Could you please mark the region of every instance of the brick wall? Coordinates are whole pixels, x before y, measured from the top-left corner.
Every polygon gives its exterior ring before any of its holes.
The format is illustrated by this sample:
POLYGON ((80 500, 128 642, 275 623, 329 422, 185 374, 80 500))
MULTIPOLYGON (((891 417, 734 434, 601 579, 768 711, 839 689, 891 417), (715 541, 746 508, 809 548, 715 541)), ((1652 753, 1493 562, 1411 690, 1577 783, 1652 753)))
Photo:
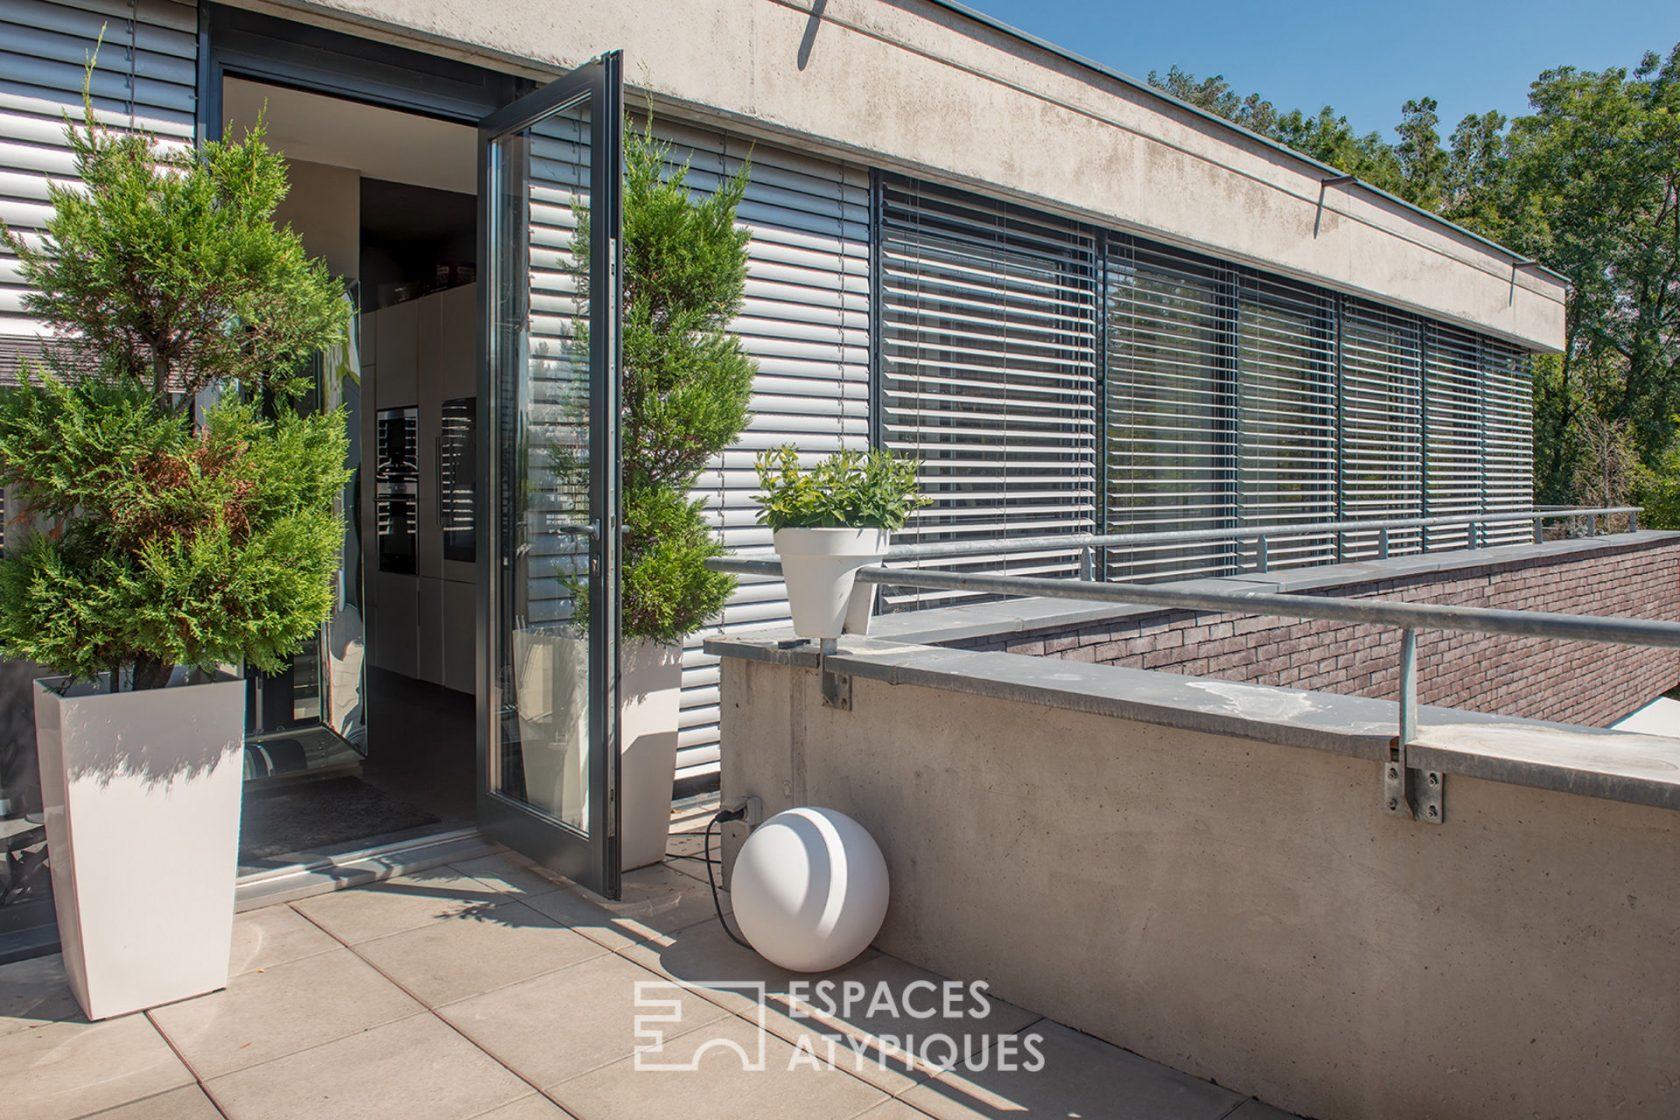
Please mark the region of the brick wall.
MULTIPOLYGON (((1398 630, 1368 625, 1177 611, 1056 630, 1020 632, 999 638, 951 644, 1239 681, 1393 699, 1398 689, 1398 630)), ((1595 726, 1611 724, 1680 683, 1680 651, 1434 631, 1419 632, 1419 692, 1422 703, 1595 726)), ((1393 580, 1355 583, 1311 592, 1317 595, 1352 596, 1470 606, 1680 620, 1680 538, 1643 541, 1605 552, 1503 562, 1393 580)))

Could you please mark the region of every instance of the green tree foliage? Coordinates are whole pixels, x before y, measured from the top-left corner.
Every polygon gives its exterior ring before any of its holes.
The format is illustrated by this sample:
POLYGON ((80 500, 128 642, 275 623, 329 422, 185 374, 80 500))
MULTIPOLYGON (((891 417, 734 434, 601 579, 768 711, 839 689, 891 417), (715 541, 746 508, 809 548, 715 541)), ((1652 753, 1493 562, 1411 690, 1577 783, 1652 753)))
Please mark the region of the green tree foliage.
MULTIPOLYGON (((698 476, 713 457, 733 444, 747 423, 755 364, 728 327, 744 301, 749 232, 736 224, 736 214, 749 182, 747 163, 709 195, 696 194, 687 184, 688 165, 672 167, 670 147, 653 138, 651 116, 644 129, 626 128, 622 218, 623 296, 621 413, 623 533, 622 540, 622 629, 626 636, 660 642, 680 641, 720 613, 737 585, 733 576, 707 570, 704 563, 725 551, 705 520, 705 501, 690 496, 698 476)), ((586 295, 588 220, 584 212, 574 266, 586 295)), ((586 622, 585 600, 579 599, 579 622, 586 622)))
POLYGON ((271 672, 315 633, 331 609, 344 527, 332 504, 346 479, 343 414, 300 416, 283 403, 299 386, 304 359, 342 340, 348 314, 341 287, 272 216, 286 189, 284 159, 265 146, 260 128, 238 141, 208 144, 198 153, 164 149, 150 136, 116 133, 98 124, 89 101, 82 124, 66 123, 81 183, 53 186, 46 236, 38 245, 5 231, 32 292, 24 306, 63 332, 44 369, 26 369, 21 385, 0 393, 0 477, 24 508, 7 511, 38 526, 0 560, 0 650, 81 679, 109 672, 113 689, 129 669, 134 688, 162 687, 175 664, 205 669, 240 661, 271 672), (220 388, 220 398, 193 423, 190 393, 220 388), (268 419, 255 402, 280 402, 268 419))
MULTIPOLYGON (((1545 502, 1586 501, 1588 478, 1600 492, 1606 479, 1620 479, 1633 496, 1663 506, 1662 494, 1678 491, 1680 408, 1680 45, 1663 55, 1647 54, 1637 67, 1587 71, 1565 66, 1541 73, 1530 88, 1531 113, 1510 120, 1494 111, 1466 116, 1442 145, 1434 100, 1423 96, 1405 103, 1393 143, 1375 134, 1359 137, 1328 107, 1315 118, 1280 111, 1256 95, 1240 96, 1219 78, 1201 80, 1176 69, 1150 81, 1170 93, 1234 120, 1491 238, 1571 278, 1564 352, 1535 361, 1536 497, 1545 502), (1606 441, 1625 443, 1640 469, 1607 473, 1599 468, 1613 456, 1606 441)), ((1680 525, 1658 512, 1652 523, 1680 525)), ((1619 502, 1631 495, 1595 495, 1619 502)))

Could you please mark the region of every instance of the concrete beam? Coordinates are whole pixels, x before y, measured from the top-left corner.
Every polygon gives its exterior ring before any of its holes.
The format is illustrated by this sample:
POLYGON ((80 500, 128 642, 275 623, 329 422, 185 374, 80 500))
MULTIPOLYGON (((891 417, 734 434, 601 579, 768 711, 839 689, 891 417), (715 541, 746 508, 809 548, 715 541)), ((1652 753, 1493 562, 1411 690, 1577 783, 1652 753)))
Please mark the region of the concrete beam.
POLYGON ((1515 269, 1513 255, 1371 192, 1325 186, 1326 169, 1073 60, 933 3, 862 0, 697 0, 677 6, 660 0, 504 0, 492 5, 425 0, 247 0, 251 6, 509 69, 541 74, 576 65, 606 50, 624 49, 628 78, 661 99, 746 132, 872 166, 924 176, 1362 295, 1544 350, 1562 347, 1566 283, 1534 269, 1515 269))

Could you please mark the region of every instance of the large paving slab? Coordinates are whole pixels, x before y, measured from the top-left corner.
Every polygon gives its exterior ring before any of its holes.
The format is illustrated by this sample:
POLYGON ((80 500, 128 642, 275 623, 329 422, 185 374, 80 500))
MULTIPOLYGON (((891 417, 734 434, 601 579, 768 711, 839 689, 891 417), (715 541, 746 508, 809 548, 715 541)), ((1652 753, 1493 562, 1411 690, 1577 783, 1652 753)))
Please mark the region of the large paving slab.
POLYGON ((579 1120, 643 1120, 668 1115, 686 1120, 741 1120, 745 1118, 797 1117, 801 1120, 848 1120, 885 1099, 885 1094, 855 1077, 799 1053, 793 1046, 732 1015, 672 1039, 657 1053, 638 1054, 561 1083, 546 1092, 579 1120), (678 1068, 651 1069, 652 1062, 678 1068))
POLYGON ((659 942, 664 936, 717 916, 708 885, 662 864, 629 873, 623 877, 621 900, 606 900, 578 887, 527 898, 527 904, 612 950, 659 942))
POLYGON ((424 1007, 349 950, 342 948, 232 978, 225 990, 155 1009, 151 1017, 201 1080, 207 1080, 419 1013, 424 1007))
POLYGON ((518 901, 510 900, 499 905, 432 921, 407 931, 357 943, 354 951, 428 1006, 436 1007, 525 980, 608 952, 604 947, 518 901))
POLYGON ((289 906, 275 905, 235 915, 229 974, 235 976, 340 948, 341 943, 289 906))
POLYGON ((475 1043, 536 1086, 542 1089, 632 1055, 637 1042, 637 1017, 646 1013, 671 1016, 661 1024, 670 1033, 691 1030, 727 1017, 725 1009, 661 981, 660 977, 618 956, 609 954, 443 1007, 438 1013, 475 1043))
POLYGON ((394 878, 368 886, 316 896, 292 903, 296 910, 339 940, 351 944, 408 930, 436 920, 482 912, 509 900, 511 896, 502 888, 445 866, 394 878))
POLYGON ((1020 1046, 1008 1048, 1009 1061, 1000 1042, 978 1063, 965 1063, 911 1089, 903 1098, 906 1103, 940 1120, 975 1120, 1023 1116, 1102 1117, 1106 1120, 1222 1120, 1244 1100, 1239 1095, 1045 1019, 1019 1034, 1020 1046))
POLYGON ((467 1120, 530 1095, 532 1088, 430 1013, 421 1014, 205 1082, 206 1089, 229 1120, 467 1120))
POLYGON ((80 1009, 68 987, 61 956, 54 954, 10 964, 0 968, 0 1037, 12 1032, 80 1016, 80 1009))
POLYGON ((0 1038, 0 1070, 6 1071, 0 1095, 5 1115, 34 1120, 66 1120, 142 1100, 193 1083, 192 1074, 144 1015, 136 1014, 91 1024, 84 1021, 64 1021, 13 1032, 0 1038))

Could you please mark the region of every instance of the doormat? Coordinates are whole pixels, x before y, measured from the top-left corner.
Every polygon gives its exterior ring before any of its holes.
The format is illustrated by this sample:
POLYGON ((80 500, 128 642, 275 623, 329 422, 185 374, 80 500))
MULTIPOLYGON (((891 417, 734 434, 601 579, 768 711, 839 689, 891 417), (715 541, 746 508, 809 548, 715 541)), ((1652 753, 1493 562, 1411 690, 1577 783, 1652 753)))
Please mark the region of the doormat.
POLYGON ((436 824, 440 819, 351 775, 315 781, 298 781, 272 791, 264 791, 247 797, 243 804, 239 859, 244 866, 277 856, 322 850, 354 841, 436 824))

